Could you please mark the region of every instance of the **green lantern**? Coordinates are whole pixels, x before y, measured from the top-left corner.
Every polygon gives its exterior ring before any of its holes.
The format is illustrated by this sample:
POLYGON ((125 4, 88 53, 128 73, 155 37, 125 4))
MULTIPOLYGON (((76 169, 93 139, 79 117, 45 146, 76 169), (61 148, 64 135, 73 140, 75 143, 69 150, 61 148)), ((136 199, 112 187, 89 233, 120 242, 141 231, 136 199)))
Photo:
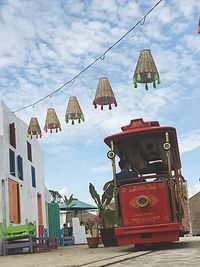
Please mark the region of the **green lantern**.
POLYGON ((145 49, 140 52, 140 53, 136 68, 134 73, 133 80, 134 87, 137 88, 137 83, 141 83, 145 84, 145 89, 148 90, 148 85, 149 83, 153 83, 153 87, 156 88, 156 80, 158 85, 159 84, 161 83, 158 71, 157 70, 156 66, 150 51, 149 49, 145 49))
POLYGON ((74 121, 77 120, 78 120, 78 123, 80 123, 82 119, 83 122, 85 119, 77 99, 75 96, 73 96, 69 98, 69 100, 65 116, 65 120, 67 124, 68 123, 70 119, 72 121, 72 125, 74 125, 74 121))

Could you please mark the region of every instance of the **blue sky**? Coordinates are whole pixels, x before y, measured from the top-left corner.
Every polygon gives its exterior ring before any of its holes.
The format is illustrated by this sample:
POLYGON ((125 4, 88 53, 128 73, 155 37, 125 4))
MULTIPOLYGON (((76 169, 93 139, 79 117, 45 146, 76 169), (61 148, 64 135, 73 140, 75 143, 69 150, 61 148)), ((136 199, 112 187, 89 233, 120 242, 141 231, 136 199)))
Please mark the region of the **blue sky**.
MULTIPOLYGON (((45 179, 47 187, 68 195, 72 194, 80 200, 92 203, 88 190, 88 186, 91 181, 100 193, 104 183, 112 178, 112 172, 111 163, 106 156, 108 148, 103 141, 106 136, 122 131, 119 127, 129 124, 131 119, 142 118, 146 121, 151 120, 158 120, 162 126, 172 126, 177 129, 182 161, 182 172, 188 182, 189 191, 191 195, 200 190, 200 184, 198 180, 200 176, 200 135, 199 106, 200 92, 199 88, 200 70, 200 35, 197 34, 198 18, 200 14, 200 2, 195 0, 179 0, 169 1, 165 0, 147 17, 144 27, 145 47, 151 50, 161 78, 161 84, 155 89, 151 87, 146 93, 143 84, 134 89, 132 78, 139 54, 144 47, 142 29, 140 25, 106 55, 104 62, 104 74, 109 80, 118 103, 118 107, 111 110, 94 110, 92 103, 95 93, 99 78, 103 76, 102 64, 100 60, 86 72, 58 93, 35 106, 34 111, 31 107, 15 114, 28 124, 31 116, 36 115, 43 129, 47 108, 54 106, 62 126, 62 133, 44 134, 43 138, 39 141, 45 152, 45 179), (77 97, 85 117, 85 123, 71 125, 65 123, 64 118, 69 98, 72 94, 72 90, 77 97)), ((72 78, 106 50, 137 22, 157 1, 90 0, 86 1, 74 0, 43 1, 39 0, 8 0, 0 2, 0 97, 11 110, 15 110, 35 101, 50 93, 72 78)))

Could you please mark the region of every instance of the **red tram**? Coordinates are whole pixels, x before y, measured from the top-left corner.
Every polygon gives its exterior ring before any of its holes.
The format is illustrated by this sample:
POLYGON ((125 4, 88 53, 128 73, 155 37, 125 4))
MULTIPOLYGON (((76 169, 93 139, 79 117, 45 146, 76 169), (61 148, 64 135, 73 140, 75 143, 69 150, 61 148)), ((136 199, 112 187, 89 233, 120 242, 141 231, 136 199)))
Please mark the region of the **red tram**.
MULTIPOLYGON (((114 235, 117 240, 118 245, 152 243, 177 241, 182 236, 190 231, 186 182, 181 173, 181 164, 178 145, 176 129, 172 127, 161 127, 158 121, 154 121, 144 122, 143 119, 131 120, 130 124, 121 128, 123 132, 107 137, 104 141, 111 149, 108 154, 113 163, 114 188, 115 196, 115 207, 118 223, 114 230, 114 235), (115 159, 116 153, 120 158, 128 159, 132 169, 137 171, 142 182, 138 183, 138 178, 132 178, 116 180, 115 159), (133 182, 137 179, 137 183, 133 182)), ((104 186, 105 188, 111 181, 104 186)))

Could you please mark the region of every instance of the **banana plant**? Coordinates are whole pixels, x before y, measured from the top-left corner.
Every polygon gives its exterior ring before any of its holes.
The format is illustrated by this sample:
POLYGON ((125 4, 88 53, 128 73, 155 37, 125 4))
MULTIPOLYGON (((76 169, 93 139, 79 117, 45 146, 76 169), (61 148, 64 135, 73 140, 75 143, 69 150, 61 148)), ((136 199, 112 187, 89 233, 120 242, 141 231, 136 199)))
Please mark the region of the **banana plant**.
POLYGON ((63 200, 66 206, 66 215, 65 224, 67 225, 68 222, 67 217, 67 210, 70 210, 75 204, 74 202, 72 205, 72 201, 77 200, 77 198, 74 198, 73 195, 72 193, 68 199, 66 195, 64 195, 63 200))
POLYGON ((112 199, 113 199, 113 184, 110 184, 106 189, 102 195, 100 198, 100 196, 97 192, 94 186, 90 182, 89 187, 89 191, 96 204, 98 208, 99 216, 99 218, 101 218, 103 223, 103 227, 107 227, 111 226, 113 227, 116 223, 116 218, 115 211, 110 208, 109 205, 110 204, 112 199))

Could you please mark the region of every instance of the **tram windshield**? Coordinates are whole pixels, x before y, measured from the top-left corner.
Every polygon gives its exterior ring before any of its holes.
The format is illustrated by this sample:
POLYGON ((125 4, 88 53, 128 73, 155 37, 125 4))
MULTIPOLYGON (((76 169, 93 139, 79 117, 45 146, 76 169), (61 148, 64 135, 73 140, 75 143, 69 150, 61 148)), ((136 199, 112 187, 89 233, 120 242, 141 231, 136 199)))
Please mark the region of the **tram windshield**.
POLYGON ((158 121, 148 122, 144 122, 143 119, 137 119, 131 121, 129 125, 122 127, 122 132, 108 137, 104 140, 107 145, 111 147, 111 141, 113 141, 114 146, 114 150, 119 157, 128 159, 130 164, 133 169, 137 170, 140 175, 150 174, 154 173, 159 174, 168 173, 168 159, 166 154, 166 150, 162 147, 166 142, 166 133, 168 136, 168 141, 170 145, 171 161, 171 169, 174 170, 175 168, 180 169, 181 165, 176 132, 176 129, 172 127, 160 127, 159 123, 158 121))

